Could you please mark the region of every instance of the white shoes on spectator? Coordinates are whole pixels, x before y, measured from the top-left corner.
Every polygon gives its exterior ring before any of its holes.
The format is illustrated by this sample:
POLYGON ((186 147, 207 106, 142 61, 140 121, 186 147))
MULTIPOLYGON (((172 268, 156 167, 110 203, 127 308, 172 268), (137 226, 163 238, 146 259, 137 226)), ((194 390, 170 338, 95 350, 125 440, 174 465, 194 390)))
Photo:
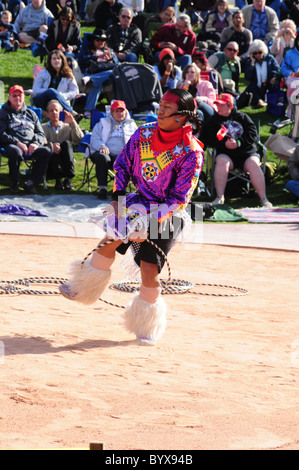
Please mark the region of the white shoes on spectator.
POLYGON ((220 197, 217 196, 212 203, 212 205, 224 204, 225 200, 224 195, 220 197))
POLYGON ((268 197, 266 197, 260 200, 260 202, 262 207, 265 208, 269 208, 269 209, 273 207, 272 203, 266 198, 268 197))

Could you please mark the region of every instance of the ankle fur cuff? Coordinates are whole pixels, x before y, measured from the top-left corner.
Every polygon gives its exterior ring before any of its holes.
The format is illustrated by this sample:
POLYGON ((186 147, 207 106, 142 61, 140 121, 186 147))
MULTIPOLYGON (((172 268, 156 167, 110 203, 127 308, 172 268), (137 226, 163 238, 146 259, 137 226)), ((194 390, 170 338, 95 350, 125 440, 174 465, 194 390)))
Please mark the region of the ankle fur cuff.
POLYGON ((88 260, 82 265, 82 261, 76 261, 70 265, 70 280, 66 283, 73 294, 73 300, 77 301, 86 305, 90 305, 96 302, 104 291, 110 280, 111 274, 111 270, 100 270, 92 266, 90 260, 88 260))
POLYGON ((133 298, 126 309, 124 314, 125 328, 130 332, 134 333, 137 338, 146 338, 155 341, 159 340, 162 336, 165 330, 167 321, 166 319, 167 307, 165 302, 161 296, 160 296, 155 303, 150 303, 142 299, 138 293, 133 298))

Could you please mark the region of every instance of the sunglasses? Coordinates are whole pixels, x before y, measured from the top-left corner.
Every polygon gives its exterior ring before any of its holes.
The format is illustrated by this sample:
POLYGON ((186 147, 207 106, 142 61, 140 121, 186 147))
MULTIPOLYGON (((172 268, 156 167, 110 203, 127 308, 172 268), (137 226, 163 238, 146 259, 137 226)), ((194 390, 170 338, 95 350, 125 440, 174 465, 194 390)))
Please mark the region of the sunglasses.
POLYGON ((126 19, 131 19, 131 17, 127 15, 121 15, 121 18, 126 19))
POLYGON ((254 57, 256 55, 261 55, 264 53, 261 51, 257 51, 253 53, 254 57))
POLYGON ((226 48, 227 50, 233 52, 238 53, 239 51, 232 48, 226 48))

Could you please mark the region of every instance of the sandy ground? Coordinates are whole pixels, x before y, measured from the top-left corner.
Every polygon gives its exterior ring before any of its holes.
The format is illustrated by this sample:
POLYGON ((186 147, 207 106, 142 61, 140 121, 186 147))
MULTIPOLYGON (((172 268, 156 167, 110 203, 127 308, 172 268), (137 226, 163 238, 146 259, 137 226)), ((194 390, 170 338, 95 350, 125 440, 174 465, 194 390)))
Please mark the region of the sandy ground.
MULTIPOLYGON (((173 277, 198 282, 234 285, 248 289, 249 295, 237 297, 210 296, 190 294, 165 296, 169 307, 167 332, 155 347, 139 347, 122 326, 121 309, 99 302, 93 307, 82 307, 59 296, 0 295, 1 345, 5 354, 0 358, 0 449, 43 449, 88 448, 90 442, 102 442, 106 450, 147 449, 162 450, 227 449, 299 449, 298 408, 299 337, 298 302, 298 252, 221 246, 184 244, 175 248, 169 258, 173 277)), ((28 236, 0 235, 1 251, 1 280, 8 280, 36 276, 65 277, 70 260, 82 258, 95 247, 95 240, 28 236)), ((132 295, 108 289, 104 297, 124 305, 132 295)), ((123 280, 119 256, 115 263, 112 281, 123 280)), ((209 292, 217 293, 229 291, 213 287, 209 292)), ((203 286, 200 292, 208 292, 203 286)))

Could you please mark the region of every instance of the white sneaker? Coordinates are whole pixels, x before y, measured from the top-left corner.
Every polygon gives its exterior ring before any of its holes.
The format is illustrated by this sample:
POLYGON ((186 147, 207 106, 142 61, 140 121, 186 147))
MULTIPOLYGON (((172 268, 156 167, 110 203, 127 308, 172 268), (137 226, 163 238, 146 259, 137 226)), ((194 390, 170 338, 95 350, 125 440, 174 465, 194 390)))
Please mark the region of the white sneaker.
POLYGON ((224 204, 225 200, 224 195, 220 197, 217 196, 212 203, 212 205, 224 204))
POLYGON ((90 76, 84 76, 83 78, 82 76, 82 81, 84 85, 87 85, 91 80, 90 76))
POLYGON ((260 200, 260 202, 262 207, 265 208, 269 208, 269 209, 273 207, 272 203, 266 198, 268 197, 266 197, 260 200))

